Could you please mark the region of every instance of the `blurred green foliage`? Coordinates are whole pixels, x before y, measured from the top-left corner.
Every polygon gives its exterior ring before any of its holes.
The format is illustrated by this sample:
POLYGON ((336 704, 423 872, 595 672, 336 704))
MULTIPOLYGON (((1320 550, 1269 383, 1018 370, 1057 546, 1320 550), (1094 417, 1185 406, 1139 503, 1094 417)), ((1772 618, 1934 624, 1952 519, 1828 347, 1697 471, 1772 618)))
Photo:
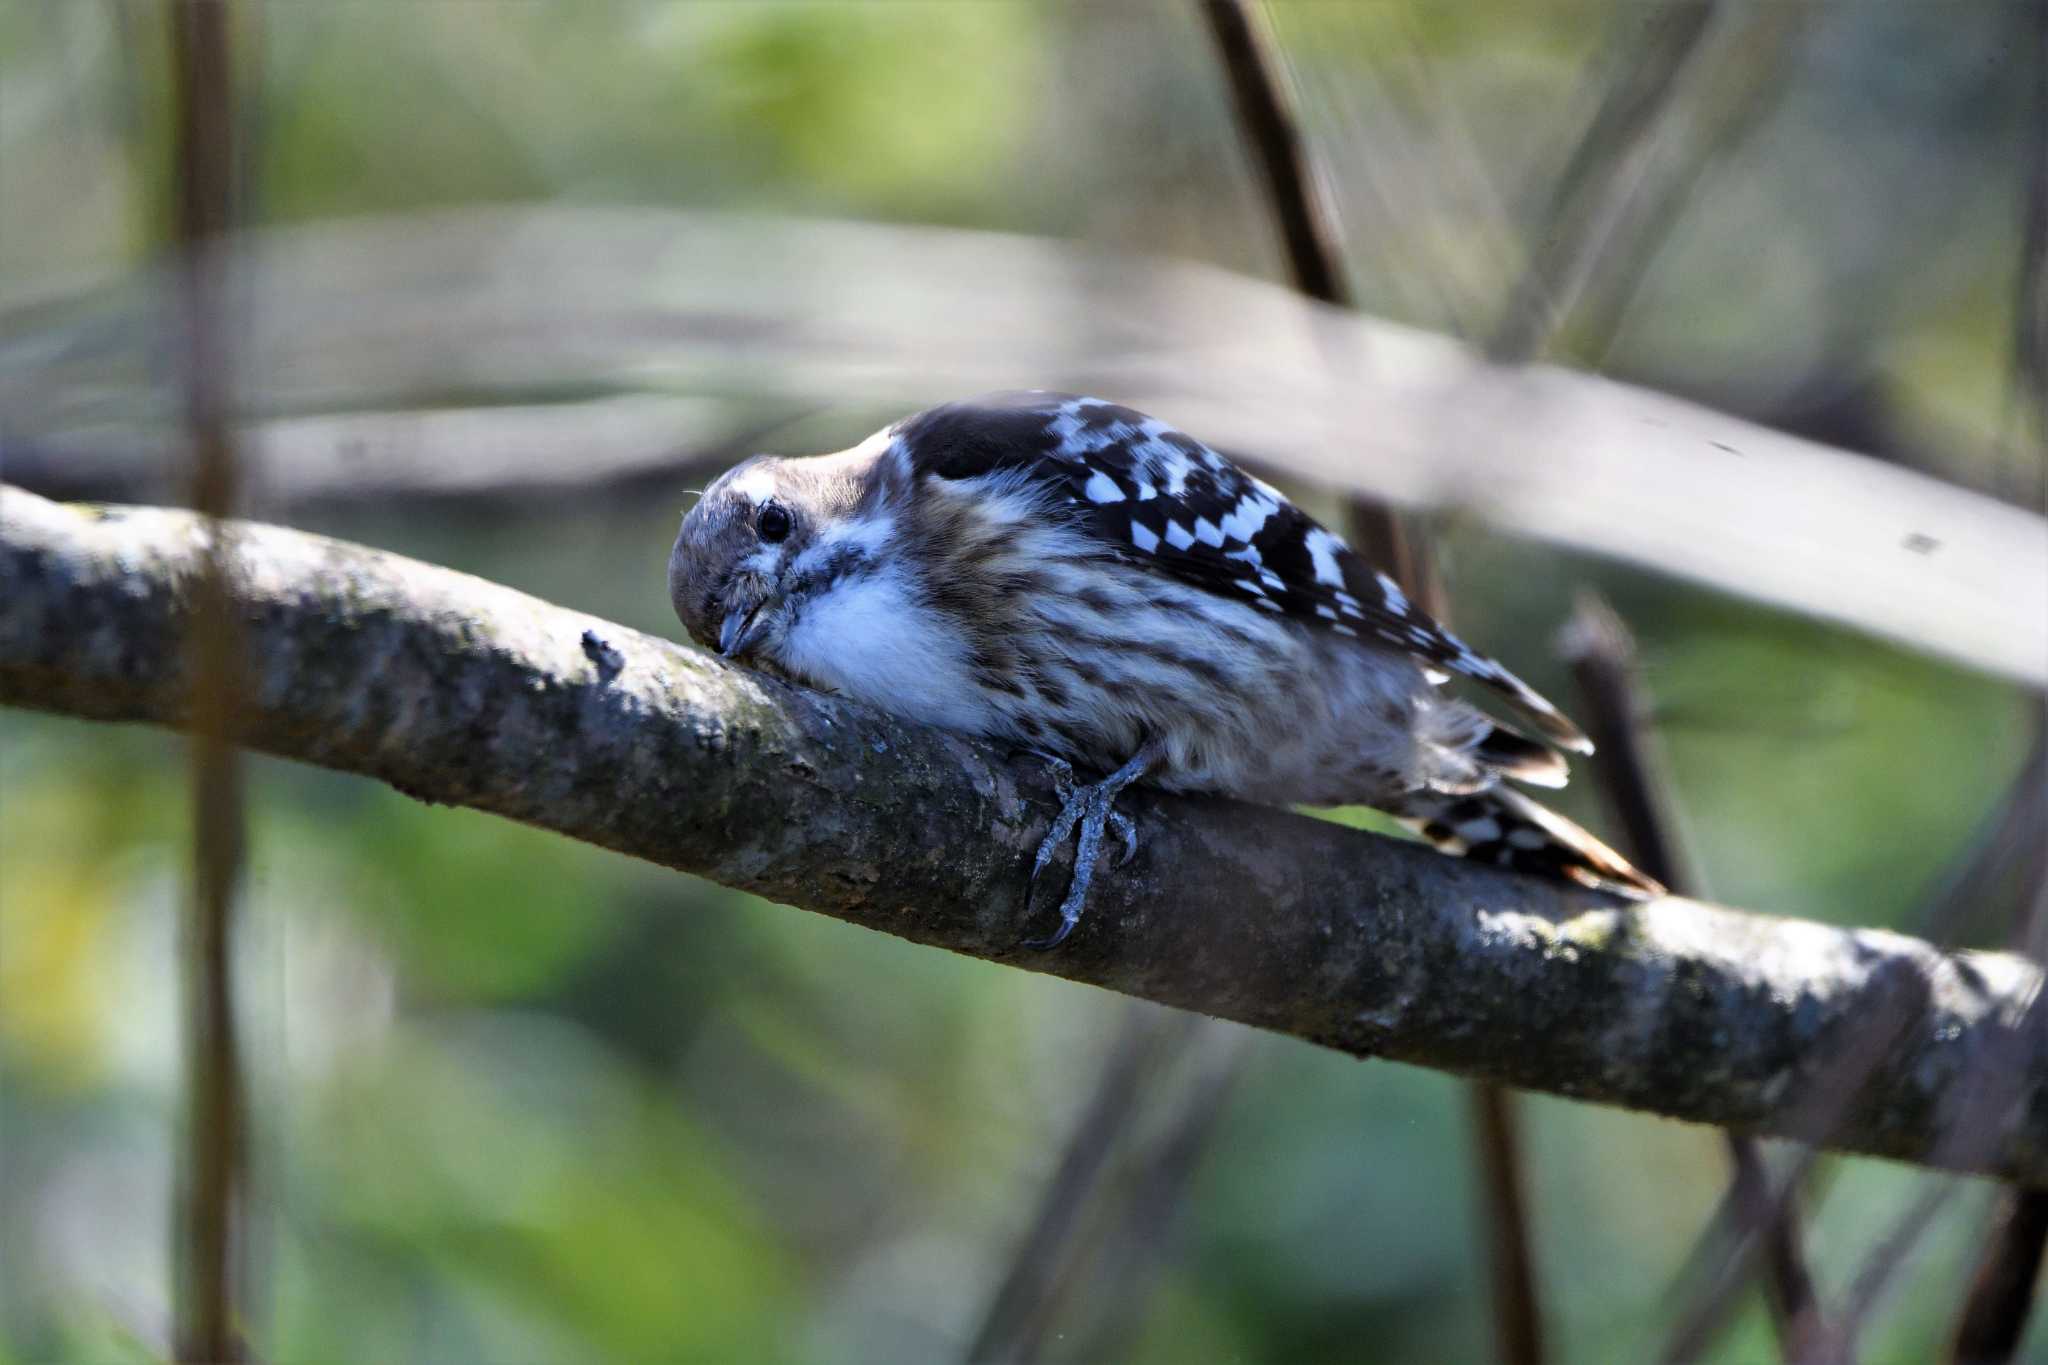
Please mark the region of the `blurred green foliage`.
MULTIPOLYGON (((1124 1005, 1086 988, 916 949, 468 812, 422 807, 374 785, 258 759, 251 764, 251 865, 241 950, 259 1131, 253 1332, 267 1360, 911 1360, 957 1357, 1028 1217, 1124 1005)), ((1215 72, 1190 11, 1173 5, 483 3, 268 5, 239 29, 254 79, 250 213, 269 223, 538 196, 838 214, 1036 231, 1277 271, 1215 72)), ((1986 483, 2013 461, 2007 368, 2015 96, 1998 63, 1997 8, 1839 6, 1791 77, 1782 114, 1713 169, 1608 354, 1578 357, 1780 412, 1875 388, 1879 415, 1942 471, 1986 483), (1920 176, 1944 190, 1915 212, 1883 213, 1920 176)), ((163 1335, 176 1072, 173 924, 187 857, 184 746, 171 736, 0 712, 0 1361, 153 1359, 163 1335)), ((1852 923, 1904 926, 2017 767, 2028 734, 2012 690, 1862 639, 1458 527, 1445 528, 1461 627, 1555 696, 1570 695, 1550 645, 1578 584, 1601 585, 1640 633, 1685 822, 1714 893, 1733 902, 1852 923)), ((1261 1037, 1142 1298, 1081 1277, 1074 1302, 1121 1313, 1142 1361, 1470 1359, 1488 1349, 1479 1221, 1457 1082, 1261 1037)), ((1615 4, 1396 4, 1278 6, 1314 140, 1342 193, 1362 297, 1393 317, 1468 331, 1519 264, 1514 234, 1568 147, 1615 4)), ((168 173, 161 13, 149 4, 0 0, 0 297, 40 296, 77 274, 130 269, 155 251, 168 173)), ((1561 1360, 1642 1358, 1670 1321, 1669 1287, 1725 1176, 1712 1133, 1542 1098, 1527 1103, 1538 1246, 1561 1360)), ((445 562, 656 632, 673 633, 658 571, 684 489, 611 506, 274 508, 271 515, 445 562)), ((1925 1360, 1944 1331, 1983 1197, 1957 1201, 1870 1332, 1870 1360, 1925 1360)), ((1840 1162, 1810 1236, 1825 1286, 1837 1292, 1923 1178, 1879 1163, 1840 1162)), ((1770 1358, 1770 1329, 1752 1303, 1717 1358, 1770 1358)), ((1121 1152, 1108 1208, 1145 1166, 1164 1098, 1121 1152)))

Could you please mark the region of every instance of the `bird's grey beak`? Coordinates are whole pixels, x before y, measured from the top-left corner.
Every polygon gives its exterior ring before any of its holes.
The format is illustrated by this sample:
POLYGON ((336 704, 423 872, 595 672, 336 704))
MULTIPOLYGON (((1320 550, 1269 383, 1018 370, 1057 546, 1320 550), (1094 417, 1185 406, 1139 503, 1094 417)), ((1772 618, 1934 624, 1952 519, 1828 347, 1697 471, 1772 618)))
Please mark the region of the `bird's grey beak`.
POLYGON ((758 641, 764 629, 763 608, 757 607, 747 611, 735 610, 728 612, 721 623, 717 649, 720 656, 732 658, 741 656, 758 641))

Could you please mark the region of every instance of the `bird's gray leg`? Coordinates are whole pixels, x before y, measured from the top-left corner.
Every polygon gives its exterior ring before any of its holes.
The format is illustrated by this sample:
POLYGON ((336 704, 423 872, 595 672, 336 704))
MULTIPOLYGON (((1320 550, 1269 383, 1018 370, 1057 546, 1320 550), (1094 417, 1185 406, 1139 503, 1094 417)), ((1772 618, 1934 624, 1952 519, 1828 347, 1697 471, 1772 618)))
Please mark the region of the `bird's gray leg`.
MULTIPOLYGON (((1062 803, 1062 809, 1038 850, 1031 875, 1034 881, 1077 823, 1092 808, 1091 799, 1095 787, 1080 787, 1074 780, 1071 765, 1052 755, 1035 754, 1051 767, 1056 792, 1062 803)), ((1106 826, 1122 843, 1123 849, 1116 866, 1127 864, 1135 854, 1138 842, 1135 823, 1126 815, 1112 807, 1106 810, 1106 826)))
MULTIPOLYGON (((1108 777, 1094 784, 1073 785, 1070 776, 1055 768, 1055 780, 1060 784, 1063 806, 1035 857, 1031 885, 1078 822, 1080 829, 1071 882, 1059 909, 1061 924, 1048 938, 1026 941, 1025 947, 1042 950, 1060 945, 1079 921, 1106 827, 1125 844, 1119 866, 1134 856, 1138 840, 1134 823, 1112 806, 1123 789, 1143 777, 1159 757, 1158 747, 1149 741, 1127 762, 1108 777)), ((1026 911, 1031 904, 1027 891, 1026 911)))
MULTIPOLYGON (((1031 873, 1031 885, 1035 886, 1037 879, 1054 853, 1065 840, 1086 809, 1086 791, 1075 782, 1071 765, 1059 757, 1034 750, 1026 751, 1043 761, 1050 768, 1056 794, 1063 805, 1050 830, 1038 848, 1031 873)), ((1027 912, 1030 894, 1027 890, 1027 912)))

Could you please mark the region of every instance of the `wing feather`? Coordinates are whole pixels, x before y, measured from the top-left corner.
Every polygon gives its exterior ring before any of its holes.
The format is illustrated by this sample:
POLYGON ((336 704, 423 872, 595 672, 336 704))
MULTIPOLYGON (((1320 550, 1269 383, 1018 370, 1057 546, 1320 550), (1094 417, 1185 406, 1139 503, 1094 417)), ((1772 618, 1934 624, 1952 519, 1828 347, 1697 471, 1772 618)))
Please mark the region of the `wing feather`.
POLYGON ((1498 662, 1472 649, 1407 599, 1398 586, 1273 488, 1205 445, 1154 418, 1102 400, 1040 391, 991 395, 929 409, 898 424, 896 435, 914 474, 962 480, 1010 470, 1023 471, 1070 504, 1108 549, 1190 585, 1280 612, 1315 628, 1399 649, 1432 667, 1471 679, 1493 690, 1535 723, 1549 742, 1566 749, 1590 753, 1591 743, 1557 708, 1498 662))

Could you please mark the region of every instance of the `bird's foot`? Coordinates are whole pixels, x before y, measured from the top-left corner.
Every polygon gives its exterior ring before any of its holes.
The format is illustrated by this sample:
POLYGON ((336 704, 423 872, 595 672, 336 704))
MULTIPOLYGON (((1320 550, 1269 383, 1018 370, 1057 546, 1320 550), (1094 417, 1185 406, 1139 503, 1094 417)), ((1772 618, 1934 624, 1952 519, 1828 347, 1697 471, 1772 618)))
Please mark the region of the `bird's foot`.
POLYGON ((1106 830, 1124 846, 1116 865, 1127 864, 1135 854, 1138 840, 1135 824, 1128 816, 1114 809, 1114 802, 1123 789, 1144 775, 1158 756, 1149 744, 1108 778, 1092 784, 1076 783, 1070 766, 1062 760, 1043 755, 1051 766, 1056 790, 1063 804, 1035 857, 1024 909, 1028 917, 1038 882, 1044 869, 1078 824, 1080 830, 1069 887, 1059 907, 1060 925, 1049 937, 1024 941, 1026 947, 1043 951, 1060 945, 1079 921, 1106 830))
MULTIPOLYGON (((1057 756, 1037 750, 1023 750, 1018 752, 1040 759, 1051 772, 1056 794, 1062 803, 1062 811, 1053 829, 1039 849, 1032 874, 1035 879, 1076 822, 1085 815, 1094 786, 1077 783, 1071 764, 1057 756)), ((1107 808, 1106 827, 1125 845, 1117 865, 1122 866, 1134 856, 1137 848, 1137 835, 1134 821, 1112 807, 1107 808)))

